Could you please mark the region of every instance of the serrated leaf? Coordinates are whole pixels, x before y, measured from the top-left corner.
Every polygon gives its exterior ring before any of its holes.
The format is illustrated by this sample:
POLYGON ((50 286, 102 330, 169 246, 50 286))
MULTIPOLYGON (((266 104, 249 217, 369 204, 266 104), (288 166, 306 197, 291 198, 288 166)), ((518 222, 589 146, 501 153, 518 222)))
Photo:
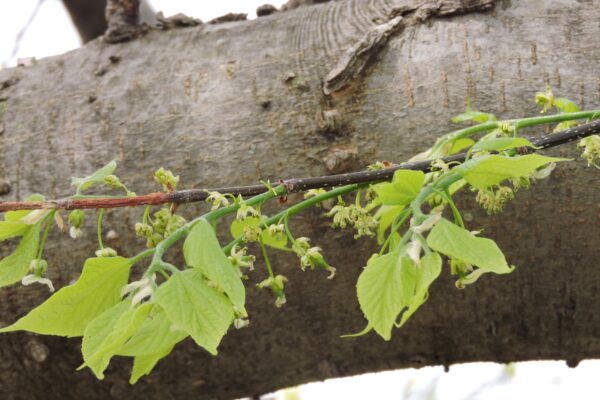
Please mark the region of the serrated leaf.
POLYGON ((360 275, 357 282, 357 293, 360 306, 371 327, 385 340, 391 340, 391 331, 395 321, 403 307, 407 306, 407 300, 414 289, 414 273, 410 270, 413 264, 411 260, 405 256, 401 256, 400 249, 382 256, 375 255, 369 259, 367 265, 360 275))
POLYGON ((202 219, 194 225, 184 243, 183 248, 184 257, 188 265, 199 271, 221 288, 229 298, 235 307, 245 315, 245 288, 240 276, 230 261, 224 254, 216 236, 216 234, 210 223, 202 219))
POLYGON ((427 238, 427 243, 432 249, 449 257, 457 259, 469 264, 476 266, 487 272, 493 272, 497 274, 504 274, 512 272, 513 269, 507 263, 504 255, 495 242, 491 239, 478 237, 465 229, 460 227, 445 219, 441 219, 434 227, 429 234, 427 238))
POLYGON ((171 348, 176 344, 186 338, 188 334, 180 330, 176 330, 172 322, 168 320, 165 312, 162 310, 153 315, 150 315, 135 333, 119 350, 116 354, 129 357, 151 355, 167 348, 171 348))
MULTIPOLYGON (((245 226, 253 228, 258 226, 262 222, 267 218, 253 217, 249 217, 242 220, 234 220, 230 226, 230 232, 233 238, 237 239, 243 236, 245 226)), ((285 234, 275 237, 269 236, 267 230, 263 230, 261 237, 263 244, 277 249, 287 249, 288 238, 285 234)))
POLYGON ((474 187, 480 189, 484 189, 498 184, 507 179, 530 175, 539 168, 553 162, 568 161, 568 159, 542 156, 537 154, 531 154, 529 155, 511 157, 496 155, 488 155, 479 157, 469 160, 463 164, 454 168, 466 181, 474 187))
POLYGON ((76 283, 61 289, 40 305, 31 311, 11 326, 1 329, 0 332, 7 332, 23 330, 41 334, 71 337, 82 336, 88 323, 107 309, 119 302, 121 298, 120 292, 123 286, 127 283, 130 265, 129 260, 121 257, 112 257, 108 258, 90 258, 85 262, 81 276, 76 283))
POLYGON ((198 345, 204 348, 213 355, 217 355, 217 347, 233 320, 234 314, 232 304, 225 295, 208 286, 200 272, 190 269, 172 275, 167 282, 163 283, 155 293, 155 302, 163 308, 169 320, 191 336, 198 345))
POLYGON ((453 123, 459 123, 467 121, 474 121, 480 123, 484 123, 490 121, 495 121, 496 117, 492 114, 482 112, 473 110, 467 110, 466 112, 458 115, 451 119, 453 123))
POLYGON ((405 206, 386 206, 384 205, 380 207, 374 217, 379 220, 377 231, 377 242, 381 245, 385 240, 385 234, 387 230, 392 224, 398 215, 404 210, 405 206))
POLYGON ((165 312, 161 310, 155 314, 148 317, 148 318, 136 332, 119 350, 118 355, 134 357, 133 367, 131 374, 130 383, 135 384, 140 377, 150 373, 159 360, 171 353, 175 345, 187 337, 186 333, 180 330, 173 330, 174 326, 166 317, 165 312))
POLYGON ((174 346, 174 345, 158 352, 146 355, 135 356, 130 379, 129 383, 133 385, 143 376, 149 374, 158 362, 161 359, 170 354, 174 346))
POLYGON ((82 352, 85 364, 83 365, 90 368, 99 380, 104 378, 103 372, 107 367, 111 359, 123 345, 135 332, 142 324, 145 320, 153 306, 153 303, 145 303, 137 307, 132 306, 131 300, 127 299, 120 302, 108 309, 98 316, 88 324, 85 330, 82 342, 82 352))
POLYGON ((106 176, 113 174, 117 166, 115 159, 107 164, 90 175, 82 178, 77 178, 73 177, 71 181, 71 185, 77 187, 77 194, 87 189, 93 185, 99 183, 103 183, 106 176))
POLYGON ((450 146, 451 144, 450 150, 445 154, 451 155, 456 154, 463 150, 472 146, 475 142, 473 139, 467 138, 459 138, 451 143, 450 146))
POLYGON ((483 151, 502 151, 517 148, 523 147, 536 148, 529 140, 521 137, 500 137, 498 138, 494 138, 477 142, 471 149, 472 152, 483 151))
POLYGON ((580 108, 572 101, 568 99, 564 98, 557 98, 555 99, 554 100, 554 104, 558 110, 562 112, 567 113, 579 112, 580 108))
POLYGON ((430 252, 421 258, 421 264, 416 269, 416 274, 414 294, 409 303, 408 309, 403 313, 399 326, 403 326, 407 321, 427 299, 430 285, 437 279, 441 272, 442 261, 440 255, 434 252, 430 252))
POLYGON ((395 172, 392 182, 386 183, 381 183, 371 186, 372 188, 377 194, 383 205, 408 205, 417 196, 423 185, 425 177, 425 175, 422 171, 404 170, 400 169, 395 172))
POLYGON ((0 221, 0 241, 3 241, 7 239, 24 235, 25 233, 31 225, 29 225, 19 221, 0 221))
POLYGON ((32 225, 28 225, 23 237, 13 253, 0 260, 0 287, 7 286, 19 281, 28 273, 31 261, 35 259, 37 254, 40 229, 40 223, 32 225))

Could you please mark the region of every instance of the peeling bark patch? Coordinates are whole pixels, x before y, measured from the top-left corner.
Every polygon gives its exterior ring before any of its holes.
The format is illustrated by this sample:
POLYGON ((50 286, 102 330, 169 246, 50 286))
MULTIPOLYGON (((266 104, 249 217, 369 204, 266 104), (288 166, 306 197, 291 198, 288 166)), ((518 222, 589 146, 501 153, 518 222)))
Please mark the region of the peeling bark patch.
POLYGON ((597 100, 600 101, 600 77, 599 75, 596 79, 597 87, 597 100))
POLYGON ((180 13, 166 18, 162 12, 157 12, 156 16, 158 27, 163 30, 167 30, 177 28, 194 27, 202 24, 203 22, 199 19, 185 15, 186 14, 180 13))
POLYGON ((472 12, 490 10, 494 5, 494 0, 462 0, 438 1, 428 2, 417 7, 401 7, 393 10, 388 21, 373 27, 360 39, 342 54, 335 67, 325 76, 323 87, 324 94, 328 96, 349 86, 362 75, 373 59, 385 46, 391 36, 407 27, 421 25, 430 18, 445 17, 472 12))
POLYGON ((344 53, 338 61, 337 65, 326 76, 323 88, 324 95, 330 95, 334 92, 341 90, 350 85, 363 71, 367 66, 374 55, 376 55, 387 42, 390 35, 402 27, 403 16, 398 16, 383 24, 377 25, 344 53))
POLYGON ((222 16, 216 18, 207 22, 210 24, 218 24, 230 22, 241 21, 246 21, 247 19, 247 14, 243 13, 229 13, 222 16))
POLYGON ((494 75, 495 71, 493 67, 494 66, 489 66, 488 71, 489 82, 492 83, 494 82, 494 75))
POLYGON ((105 42, 110 43, 118 43, 132 40, 146 33, 148 27, 139 25, 139 12, 140 0, 108 0, 107 3, 105 15, 108 27, 104 37, 105 42))

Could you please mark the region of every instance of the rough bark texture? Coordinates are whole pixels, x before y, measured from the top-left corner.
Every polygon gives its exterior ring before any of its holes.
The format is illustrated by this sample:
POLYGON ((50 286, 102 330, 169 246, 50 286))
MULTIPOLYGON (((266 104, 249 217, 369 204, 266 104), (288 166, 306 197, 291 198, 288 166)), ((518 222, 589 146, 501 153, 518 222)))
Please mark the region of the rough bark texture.
MULTIPOLYGON (((508 117, 537 113, 531 102, 534 92, 551 83, 557 92, 587 107, 600 106, 600 77, 597 66, 600 1, 553 0, 497 1, 494 11, 475 12, 485 1, 440 2, 437 11, 457 6, 458 12, 440 18, 440 12, 391 34, 384 46, 374 46, 363 69, 343 88, 324 95, 322 81, 357 42, 415 2, 399 0, 347 0, 281 13, 251 21, 150 33, 135 42, 112 46, 95 40, 80 50, 43 60, 31 67, 0 71, 0 120, 5 130, 0 139, 0 176, 11 189, 2 199, 21 199, 34 191, 57 197, 69 194, 69 176, 86 174, 116 156, 123 179, 139 193, 152 191, 151 172, 161 165, 181 173, 184 188, 255 182, 259 179, 314 175, 360 168, 377 159, 401 161, 429 146, 437 135, 450 129, 449 118, 462 110, 468 97, 474 106, 508 117), (474 11, 460 15, 464 6, 474 11)), ((96 381, 88 371, 73 371, 80 364, 79 341, 17 333, 0 335, 0 397, 9 398, 228 398, 261 393, 309 381, 394 368, 474 361, 505 361, 566 358, 573 366, 579 359, 600 357, 598 244, 600 235, 599 174, 578 161, 560 167, 550 179, 519 193, 501 217, 485 217, 468 194, 462 201, 471 229, 485 228, 519 269, 509 276, 486 276, 469 289, 457 291, 446 271, 432 289, 428 302, 389 343, 374 336, 341 340, 338 335, 360 330, 365 325, 353 292, 356 279, 375 244, 369 241, 354 242, 351 231, 331 232, 317 210, 294 221, 294 230, 321 245, 339 274, 330 282, 322 272, 300 272, 295 259, 285 256, 274 257, 275 269, 290 278, 287 306, 276 310, 268 294, 249 289, 250 328, 228 333, 215 359, 187 340, 134 388, 127 384, 128 361, 113 362, 104 381, 96 381)), ((85 257, 95 249, 91 225, 86 239, 74 243, 63 237, 51 237, 49 250, 50 277, 61 287, 76 278, 85 257)), ((48 296, 43 288, 17 286, 0 290, 0 320, 6 325, 48 296)), ((109 244, 128 256, 144 246, 133 239, 131 227, 143 210, 110 211, 107 224, 119 234, 109 244)), ((260 266, 251 279, 260 281, 266 274, 260 266)), ((181 211, 189 216, 201 206, 185 206, 181 211)), ((572 148, 556 153, 577 158, 572 148)))

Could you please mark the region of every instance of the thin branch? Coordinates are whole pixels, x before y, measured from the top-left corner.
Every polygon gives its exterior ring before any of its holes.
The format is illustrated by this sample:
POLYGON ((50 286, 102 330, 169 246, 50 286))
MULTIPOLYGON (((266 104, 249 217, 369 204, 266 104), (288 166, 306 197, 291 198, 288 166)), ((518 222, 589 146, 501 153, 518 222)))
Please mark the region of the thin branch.
MULTIPOLYGON (((208 192, 228 193, 233 195, 252 196, 263 193, 269 190, 263 185, 252 185, 207 189, 194 189, 170 192, 170 193, 157 192, 144 195, 118 198, 112 197, 103 198, 67 199, 52 200, 39 202, 0 202, 0 212, 19 210, 50 209, 61 209, 65 210, 132 207, 146 205, 157 205, 169 203, 181 204, 202 201, 208 197, 208 192)), ((278 182, 286 188, 286 194, 301 192, 311 189, 328 188, 350 184, 373 183, 389 180, 393 177, 395 171, 402 169, 419 170, 425 172, 430 172, 433 159, 419 162, 407 163, 380 170, 364 171, 342 174, 317 177, 286 179, 278 182)), ((600 133, 600 119, 595 121, 542 137, 542 138, 530 140, 537 150, 551 148, 578 140, 588 136, 600 133)), ((468 153, 461 153, 441 159, 446 163, 463 162, 466 158, 468 153)), ((536 152, 536 149, 522 148, 520 154, 536 152)))

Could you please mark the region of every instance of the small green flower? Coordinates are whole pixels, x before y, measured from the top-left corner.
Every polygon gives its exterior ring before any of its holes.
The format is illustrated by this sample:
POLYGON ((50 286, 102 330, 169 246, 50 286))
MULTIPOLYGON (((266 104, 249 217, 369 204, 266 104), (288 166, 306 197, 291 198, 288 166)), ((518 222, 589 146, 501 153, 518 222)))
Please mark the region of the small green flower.
POLYGON ((75 210, 70 213, 68 217, 68 221, 71 226, 75 228, 80 228, 82 225, 85 219, 85 213, 81 210, 75 210))
POLYGON ((238 269, 243 268, 248 268, 249 271, 252 271, 254 269, 255 255, 246 255, 247 251, 246 246, 238 249, 238 245, 234 245, 232 249, 228 258, 231 261, 232 265, 238 269))
POLYGON ((600 135, 593 135, 582 139, 577 146, 585 148, 581 156, 588 162, 588 166, 593 166, 600 169, 599 161, 600 162, 600 135))
POLYGON ((255 226, 247 226, 243 228, 242 239, 245 242, 256 242, 260 239, 262 232, 260 228, 255 226))
POLYGON ((212 203, 211 210, 212 211, 219 209, 221 207, 225 207, 229 206, 230 203, 226 196, 226 195, 220 193, 215 191, 211 191, 213 192, 208 192, 208 196, 205 201, 208 203, 212 203))
POLYGON ((247 205, 245 201, 240 196, 237 201, 239 205, 236 216, 236 220, 243 220, 249 217, 256 217, 260 216, 260 214, 256 209, 251 206, 247 205))
POLYGON ((162 185, 164 191, 168 192, 176 190, 177 185, 179 182, 179 176, 175 176, 172 172, 161 167, 155 173, 154 178, 156 182, 162 185))
POLYGON ((335 206, 328 212, 325 215, 329 217, 333 217, 332 228, 346 228, 347 225, 353 225, 353 219, 351 215, 351 207, 347 207, 339 204, 335 206))
POLYGON ((555 104, 555 99, 554 95, 550 86, 547 86, 546 92, 537 92, 535 96, 535 103, 543 107, 540 113, 545 113, 553 108, 555 104))
POLYGON ((96 257, 115 257, 118 255, 116 251, 113 249, 109 247, 105 247, 105 248, 97 250, 95 253, 96 257))
POLYGON ((135 231, 136 235, 142 237, 146 238, 150 237, 153 233, 154 232, 152 226, 148 224, 140 223, 139 222, 135 224, 135 231))

